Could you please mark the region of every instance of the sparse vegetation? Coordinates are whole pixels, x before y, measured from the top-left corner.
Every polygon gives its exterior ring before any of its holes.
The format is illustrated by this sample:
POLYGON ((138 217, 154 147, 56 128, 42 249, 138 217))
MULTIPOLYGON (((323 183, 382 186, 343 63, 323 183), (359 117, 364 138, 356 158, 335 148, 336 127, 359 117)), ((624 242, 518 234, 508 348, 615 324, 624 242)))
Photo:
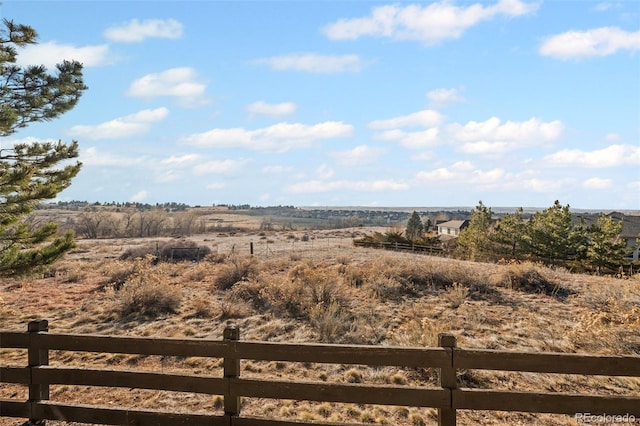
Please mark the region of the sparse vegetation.
POLYGON ((221 290, 228 290, 236 284, 240 282, 248 280, 256 271, 256 266, 253 258, 234 257, 230 259, 230 263, 225 265, 219 270, 215 280, 215 286, 221 290))
POLYGON ((163 314, 175 313, 181 302, 181 297, 180 290, 167 282, 166 278, 162 272, 152 267, 150 258, 141 260, 137 260, 130 275, 126 279, 123 285, 115 294, 116 304, 119 312, 121 316, 137 315, 154 318, 163 314))
MULTIPOLYGON (((21 331, 28 318, 47 317, 59 332, 188 337, 219 339, 225 323, 230 320, 240 325, 242 339, 295 342, 329 342, 419 346, 435 346, 439 332, 452 332, 462 347, 540 351, 640 354, 640 284, 635 276, 626 280, 577 274, 531 262, 479 263, 421 255, 352 248, 346 244, 325 249, 325 238, 312 250, 298 252, 292 260, 290 230, 281 233, 269 231, 269 238, 288 249, 250 256, 237 253, 239 237, 257 241, 258 235, 217 237, 215 244, 228 244, 199 263, 186 262, 153 264, 151 257, 118 259, 121 251, 138 249, 130 240, 119 246, 82 242, 79 250, 57 266, 56 273, 31 282, 7 280, 0 283, 0 326, 21 331), (77 269, 83 274, 69 283, 67 276, 77 269)), ((434 410, 429 409, 273 400, 268 402, 246 399, 242 412, 248 415, 266 415, 293 420, 314 419, 332 422, 368 422, 404 426, 435 423, 434 410)), ((243 364, 243 375, 316 380, 330 382, 390 384, 414 386, 435 385, 438 378, 435 370, 251 361, 243 364)), ((220 368, 218 359, 190 358, 184 359, 84 354, 75 355, 55 354, 66 363, 125 367, 130 363, 156 369, 210 373, 220 368)), ((505 372, 464 372, 460 380, 470 386, 502 389, 514 386, 544 390, 551 387, 580 391, 587 385, 580 377, 547 377, 505 372)), ((133 405, 157 408, 179 404, 185 409, 210 411, 222 409, 222 399, 197 395, 185 400, 148 391, 110 389, 108 400, 125 401, 136 395, 133 405)), ((566 416, 527 415, 463 412, 461 424, 539 424, 549 426, 568 422, 566 416)), ((628 378, 604 379, 592 377, 588 386, 613 394, 640 388, 640 381, 628 378)), ((56 396, 93 404, 100 398, 72 385, 54 392, 56 396)), ((10 385, 0 385, 0 399, 17 391, 10 385)), ((21 365, 19 356, 7 353, 7 363, 21 365)), ((156 246, 141 240, 138 246, 156 246)))
POLYGON ((197 261, 205 258, 211 253, 211 249, 205 245, 199 245, 193 241, 185 239, 177 239, 169 241, 151 243, 140 247, 137 247, 126 250, 119 258, 125 260, 131 258, 142 258, 149 255, 154 256, 159 260, 164 261, 197 261))

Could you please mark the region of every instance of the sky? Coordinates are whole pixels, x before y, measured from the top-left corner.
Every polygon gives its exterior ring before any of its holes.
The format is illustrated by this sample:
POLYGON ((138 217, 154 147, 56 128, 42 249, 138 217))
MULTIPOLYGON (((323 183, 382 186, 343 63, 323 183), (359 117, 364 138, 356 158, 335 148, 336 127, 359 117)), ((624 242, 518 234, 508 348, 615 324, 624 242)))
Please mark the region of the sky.
POLYGON ((64 59, 82 61, 87 90, 73 110, 50 122, 34 124, 0 140, 0 147, 31 141, 79 141, 82 171, 56 200, 159 203, 175 201, 192 205, 230 204, 316 206, 476 206, 480 200, 488 207, 550 207, 556 199, 577 209, 640 210, 640 1, 525 0, 388 2, 382 1, 4 1, 0 9, 1 17, 36 28, 40 43, 19 50, 19 65, 43 64, 52 70, 64 59))

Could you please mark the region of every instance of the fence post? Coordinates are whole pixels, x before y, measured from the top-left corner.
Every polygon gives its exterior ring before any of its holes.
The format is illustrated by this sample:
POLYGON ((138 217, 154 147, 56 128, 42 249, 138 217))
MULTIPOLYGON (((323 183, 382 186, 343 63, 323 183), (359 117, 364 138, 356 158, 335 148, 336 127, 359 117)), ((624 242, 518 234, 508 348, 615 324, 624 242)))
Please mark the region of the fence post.
MULTIPOLYGON (((440 386, 445 389, 452 391, 457 388, 457 381, 456 370, 454 367, 454 349, 456 346, 456 340, 455 336, 449 333, 440 333, 438 336, 438 345, 441 347, 446 349, 450 357, 450 362, 448 366, 440 369, 440 386)), ((453 395, 451 392, 450 401, 450 408, 438 408, 438 426, 456 426, 456 411, 453 407, 453 395)))
MULTIPOLYGON (((232 385, 230 379, 240 377, 240 359, 237 358, 225 357, 223 361, 224 377, 227 381, 226 392, 224 396, 224 412, 226 417, 237 416, 240 414, 240 397, 235 393, 232 385)), ((223 332, 223 341, 229 342, 228 347, 233 347, 231 342, 238 341, 240 338, 240 332, 239 327, 235 324, 227 324, 223 332)))
MULTIPOLYGON (((29 403, 38 402, 49 399, 49 384, 33 384, 33 372, 32 368, 44 365, 48 365, 49 360, 48 349, 42 349, 40 342, 39 333, 48 331, 48 320, 35 320, 28 323, 29 342, 28 353, 28 365, 30 374, 29 395, 29 403)), ((32 404, 30 411, 29 424, 44 424, 43 422, 39 422, 34 413, 32 404)))

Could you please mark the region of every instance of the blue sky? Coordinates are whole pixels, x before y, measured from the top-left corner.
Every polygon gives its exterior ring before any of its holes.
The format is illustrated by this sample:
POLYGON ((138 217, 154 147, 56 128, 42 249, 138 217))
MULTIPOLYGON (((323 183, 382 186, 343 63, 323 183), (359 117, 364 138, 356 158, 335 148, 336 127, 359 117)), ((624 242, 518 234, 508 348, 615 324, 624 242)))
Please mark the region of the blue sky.
POLYGON ((28 140, 79 140, 84 167, 69 189, 60 194, 60 200, 168 202, 208 205, 215 203, 248 203, 252 205, 341 206, 475 206, 480 199, 488 206, 548 207, 557 199, 576 208, 640 210, 640 2, 494 0, 425 2, 265 1, 3 1, 2 17, 35 27, 41 43, 19 51, 21 64, 44 64, 51 68, 64 59, 83 61, 88 89, 75 109, 53 122, 34 124, 1 141, 2 147, 28 140))

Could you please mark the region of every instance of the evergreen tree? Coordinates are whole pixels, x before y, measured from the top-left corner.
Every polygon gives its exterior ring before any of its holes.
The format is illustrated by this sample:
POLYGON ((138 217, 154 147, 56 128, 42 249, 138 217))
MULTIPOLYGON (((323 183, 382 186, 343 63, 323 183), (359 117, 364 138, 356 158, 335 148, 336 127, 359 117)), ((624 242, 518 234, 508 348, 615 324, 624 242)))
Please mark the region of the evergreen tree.
MULTIPOLYGON (((58 193, 70 185, 72 179, 80 170, 80 163, 68 164, 67 160, 78 158, 78 143, 74 141, 70 144, 44 142, 46 143, 18 144, 0 150, 0 276, 10 276, 28 273, 36 268, 50 264, 59 258, 74 245, 72 233, 57 238, 57 225, 50 223, 40 226, 32 226, 25 220, 41 200, 55 198, 58 193)), ((30 123, 54 119, 74 107, 86 87, 83 82, 81 64, 75 61, 65 61, 57 66, 57 73, 49 74, 44 66, 34 66, 20 67, 16 65, 17 47, 36 43, 37 33, 29 26, 15 24, 5 19, 0 30, 0 137, 7 137, 30 123)))
POLYGON ((619 237, 622 230, 622 222, 613 220, 611 217, 603 214, 599 217, 597 223, 589 231, 589 243, 586 252, 588 262, 596 267, 598 274, 602 272, 603 267, 617 264, 619 265, 624 257, 628 254, 628 249, 625 240, 619 237))
POLYGON ((580 249, 579 244, 584 238, 584 227, 579 227, 575 228, 572 224, 572 218, 569 204, 563 207, 557 199, 553 206, 540 212, 536 212, 532 218, 528 223, 525 242, 527 252, 533 256, 551 265, 559 263, 565 263, 576 256, 580 249))
POLYGON ((508 256, 513 259, 519 259, 523 253, 523 244, 525 236, 526 226, 523 220, 523 209, 521 208, 512 214, 506 214, 495 227, 495 231, 491 235, 491 239, 496 249, 501 255, 508 256))
POLYGON ((492 211, 484 205, 482 201, 479 201, 479 204, 472 210, 468 226, 462 230, 456 242, 458 252, 469 259, 474 261, 481 260, 491 251, 491 239, 490 239, 492 211))
POLYGON ((415 210, 412 214, 407 222, 405 233, 406 237, 411 241, 415 241, 422 237, 424 229, 422 222, 419 215, 415 210))

